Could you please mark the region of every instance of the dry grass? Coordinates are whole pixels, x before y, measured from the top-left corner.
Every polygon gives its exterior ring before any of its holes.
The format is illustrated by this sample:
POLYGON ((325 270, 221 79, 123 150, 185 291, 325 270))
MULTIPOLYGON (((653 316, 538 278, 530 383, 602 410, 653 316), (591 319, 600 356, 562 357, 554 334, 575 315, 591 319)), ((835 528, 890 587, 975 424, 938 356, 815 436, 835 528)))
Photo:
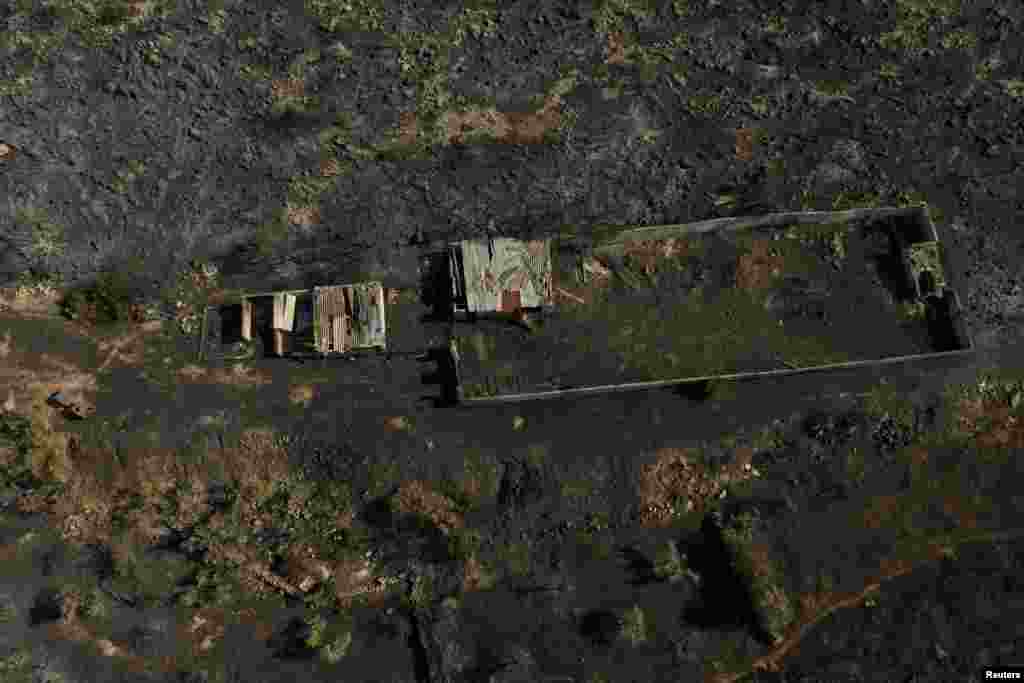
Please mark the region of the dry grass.
POLYGON ((995 395, 987 396, 968 395, 962 398, 956 404, 958 430, 966 437, 974 440, 980 450, 1010 449, 1019 451, 1024 449, 1024 422, 1019 415, 1019 411, 1011 407, 1008 402, 995 395))
POLYGON ((454 529, 459 529, 464 526, 463 519, 456 511, 456 507, 452 500, 443 495, 429 489, 425 483, 419 480, 402 483, 395 497, 395 504, 397 511, 403 514, 419 514, 429 519, 439 528, 446 533, 450 533, 454 529))
POLYGON ((243 434, 238 445, 210 454, 214 460, 220 459, 219 464, 232 479, 240 484, 243 495, 255 499, 266 497, 272 493, 275 483, 285 480, 289 473, 288 454, 274 431, 266 429, 250 429, 243 434))
MULTIPOLYGON (((211 471, 221 472, 238 485, 241 496, 239 503, 245 522, 254 526, 261 522, 256 507, 257 502, 271 494, 277 484, 289 475, 287 453, 270 430, 249 430, 243 434, 238 444, 208 451, 206 464, 187 465, 173 449, 136 449, 121 456, 129 466, 112 465, 113 452, 104 448, 81 448, 74 439, 67 445, 62 474, 66 489, 58 499, 44 500, 27 497, 19 501, 20 508, 51 512, 66 540, 81 543, 96 542, 111 543, 111 516, 117 506, 133 493, 142 497, 144 503, 134 514, 125 540, 148 546, 164 523, 180 529, 190 526, 206 517, 211 510, 208 494, 211 471), (173 518, 167 519, 158 512, 161 502, 172 494, 177 502, 173 518)), ((224 520, 215 517, 210 524, 215 526, 224 520)))
POLYGON ((754 476, 749 466, 753 452, 748 446, 735 449, 733 460, 727 465, 715 471, 700 464, 696 449, 664 448, 655 453, 656 462, 643 465, 638 489, 640 502, 640 520, 645 527, 659 527, 671 525, 679 515, 704 512, 710 503, 719 498, 726 486, 746 480, 754 476))
POLYGON ((20 317, 34 318, 55 316, 58 312, 58 304, 64 294, 57 289, 45 287, 17 287, 15 288, 0 288, 0 310, 16 314, 20 317))

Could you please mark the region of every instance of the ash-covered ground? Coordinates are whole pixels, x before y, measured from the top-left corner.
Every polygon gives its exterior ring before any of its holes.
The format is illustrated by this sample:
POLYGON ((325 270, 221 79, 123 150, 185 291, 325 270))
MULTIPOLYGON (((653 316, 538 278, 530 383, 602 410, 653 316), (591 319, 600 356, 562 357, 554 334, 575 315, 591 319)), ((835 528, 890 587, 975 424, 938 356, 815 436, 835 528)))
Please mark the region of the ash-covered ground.
MULTIPOLYGON (((824 680, 969 680, 983 664, 1012 663, 1021 650, 1014 605, 1020 601, 1020 374, 1024 246, 1019 232, 1023 95, 1020 6, 1005 1, 909 0, 839 4, 614 0, 494 2, 56 0, 0 6, 0 284, 10 286, 0 318, 2 631, 0 665, 4 680, 232 680, 497 681, 824 680), (317 365, 258 357, 248 361, 196 360, 197 308, 221 291, 293 288, 376 277, 395 289, 413 287, 400 247, 421 240, 500 234, 533 236, 600 225, 653 225, 788 210, 912 204, 926 202, 956 270, 979 357, 966 361, 718 388, 705 397, 663 392, 464 410, 439 405, 432 366, 412 354, 317 365), (80 301, 77 321, 59 318, 57 300, 113 270, 124 280, 80 301), (71 420, 45 400, 57 388, 89 408, 86 420, 71 420), (106 310, 118 323, 92 324, 106 310)), ((411 350, 433 334, 405 327, 411 350)))

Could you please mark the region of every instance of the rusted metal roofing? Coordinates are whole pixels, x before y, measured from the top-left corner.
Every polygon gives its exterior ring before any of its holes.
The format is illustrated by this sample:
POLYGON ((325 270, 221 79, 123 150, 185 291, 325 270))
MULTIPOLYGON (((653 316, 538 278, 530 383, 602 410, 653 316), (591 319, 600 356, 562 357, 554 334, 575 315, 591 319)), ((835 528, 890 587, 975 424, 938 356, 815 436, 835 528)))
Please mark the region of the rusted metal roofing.
POLYGON ((320 353, 343 353, 355 348, 386 347, 386 325, 383 286, 378 282, 314 288, 315 310, 315 346, 320 353))
POLYGON ((458 244, 462 259, 463 280, 467 311, 477 313, 500 312, 513 312, 521 308, 534 308, 549 305, 551 298, 551 243, 547 240, 522 241, 509 238, 495 238, 491 240, 466 240, 458 244))

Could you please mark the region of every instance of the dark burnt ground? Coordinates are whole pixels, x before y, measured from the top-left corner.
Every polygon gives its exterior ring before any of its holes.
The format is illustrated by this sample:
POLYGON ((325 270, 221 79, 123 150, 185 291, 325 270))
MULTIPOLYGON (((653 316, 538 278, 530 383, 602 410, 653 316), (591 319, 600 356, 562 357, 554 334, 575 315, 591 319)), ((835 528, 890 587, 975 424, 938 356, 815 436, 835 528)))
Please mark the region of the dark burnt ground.
MULTIPOLYGON (((777 210, 926 202, 965 284, 965 304, 985 361, 1008 373, 1021 329, 1020 153, 1020 10, 1010 3, 884 2, 838 6, 822 3, 624 3, 522 2, 465 14, 457 4, 352 2, 353 12, 315 18, 302 3, 203 3, 154 2, 138 27, 112 3, 56 3, 54 13, 22 3, 1 8, 0 142, 15 149, 0 153, 1 279, 84 283, 106 267, 128 272, 142 297, 173 318, 177 274, 192 258, 218 265, 226 287, 265 291, 371 277, 413 288, 413 268, 397 248, 413 237, 450 239, 493 233, 536 235, 599 224, 668 224, 777 210), (453 141, 436 123, 454 111, 470 129, 453 141)), ((789 591, 852 591, 918 534, 952 533, 950 521, 1015 529, 1014 467, 988 454, 1021 446, 998 408, 987 407, 996 426, 943 461, 984 499, 949 510, 928 507, 913 486, 920 457, 899 448, 931 423, 898 401, 858 419, 842 394, 871 391, 883 373, 808 376, 741 386, 706 401, 660 392, 462 411, 435 408, 428 363, 402 357, 318 367, 257 358, 241 373, 214 365, 196 374, 196 337, 168 332, 97 376, 96 418, 73 427, 83 448, 69 460, 40 447, 39 474, 72 476, 64 493, 41 500, 39 484, 4 465, 4 594, 3 662, 13 676, 52 671, 67 680, 182 680, 139 668, 170 656, 174 670, 210 669, 222 680, 557 680, 683 680, 747 669, 751 657, 771 656, 750 603, 697 514, 671 517, 663 528, 641 526, 639 481, 663 457, 669 482, 679 487, 741 461, 747 439, 762 477, 731 482, 725 501, 754 499, 779 521, 764 539, 789 591), (284 558, 291 547, 313 539, 347 562, 373 548, 376 576, 395 578, 386 599, 331 612, 328 589, 250 605, 266 575, 297 583, 318 573, 284 558), (908 518, 889 519, 872 540, 843 525, 878 499, 912 502, 908 518), (240 432, 256 425, 290 438, 227 461, 242 480, 215 468, 240 432), (79 550, 17 526, 40 523, 93 533, 98 545, 79 550), (281 503, 310 493, 275 468, 283 461, 320 483, 303 516, 281 503), (650 582, 669 539, 686 551, 692 576, 678 566, 650 582), (144 455, 172 448, 169 473, 141 468, 144 455), (456 501, 454 509, 417 489, 395 490, 414 479, 456 501), (680 482, 674 452, 688 447, 694 468, 680 482), (124 483, 123 489, 77 486, 90 478, 124 483), (477 534, 439 530, 457 516, 477 534), (354 523, 332 516, 351 507, 354 523)), ((989 628, 996 608, 1006 615, 1019 587, 1003 579, 1003 593, 970 591, 990 562, 962 545, 957 559, 924 567, 884 585, 874 608, 837 610, 779 662, 788 676, 813 680, 825 659, 851 680, 904 680, 915 665, 941 679, 1009 656, 1010 635, 989 628), (961 577, 947 596, 910 599, 936 572, 961 577), (898 606, 905 622, 875 616, 898 606)), ((14 350, 0 362, 38 372, 43 352, 92 374, 110 356, 60 329, 22 321, 5 324, 14 350)), ((974 367, 940 363, 884 372, 898 395, 923 408, 945 380, 971 380, 974 367)), ((652 483, 649 497, 666 505, 686 502, 652 483)))

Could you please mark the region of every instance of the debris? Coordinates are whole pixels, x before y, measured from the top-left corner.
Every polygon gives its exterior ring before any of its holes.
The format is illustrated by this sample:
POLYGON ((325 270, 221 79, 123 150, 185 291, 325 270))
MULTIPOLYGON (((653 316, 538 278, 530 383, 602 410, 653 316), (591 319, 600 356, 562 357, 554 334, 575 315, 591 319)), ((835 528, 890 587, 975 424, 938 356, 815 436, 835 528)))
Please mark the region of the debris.
POLYGON ((516 431, 520 430, 524 427, 526 422, 524 418, 520 416, 516 416, 513 421, 513 427, 516 431))
POLYGON ((560 287, 556 288, 558 293, 566 297, 575 301, 580 304, 584 304, 587 302, 582 298, 575 295, 560 287))
POLYGON ((49 404, 60 409, 66 418, 77 420, 84 419, 85 415, 83 410, 80 405, 74 402, 70 401, 58 390, 50 395, 47 400, 49 404))
POLYGON ((611 271, 608 267, 595 258, 589 258, 583 261, 583 269, 586 274, 592 277, 606 279, 610 277, 611 271))
POLYGON ((403 431, 410 428, 409 420, 403 416, 389 417, 385 422, 386 426, 397 431, 403 431))

